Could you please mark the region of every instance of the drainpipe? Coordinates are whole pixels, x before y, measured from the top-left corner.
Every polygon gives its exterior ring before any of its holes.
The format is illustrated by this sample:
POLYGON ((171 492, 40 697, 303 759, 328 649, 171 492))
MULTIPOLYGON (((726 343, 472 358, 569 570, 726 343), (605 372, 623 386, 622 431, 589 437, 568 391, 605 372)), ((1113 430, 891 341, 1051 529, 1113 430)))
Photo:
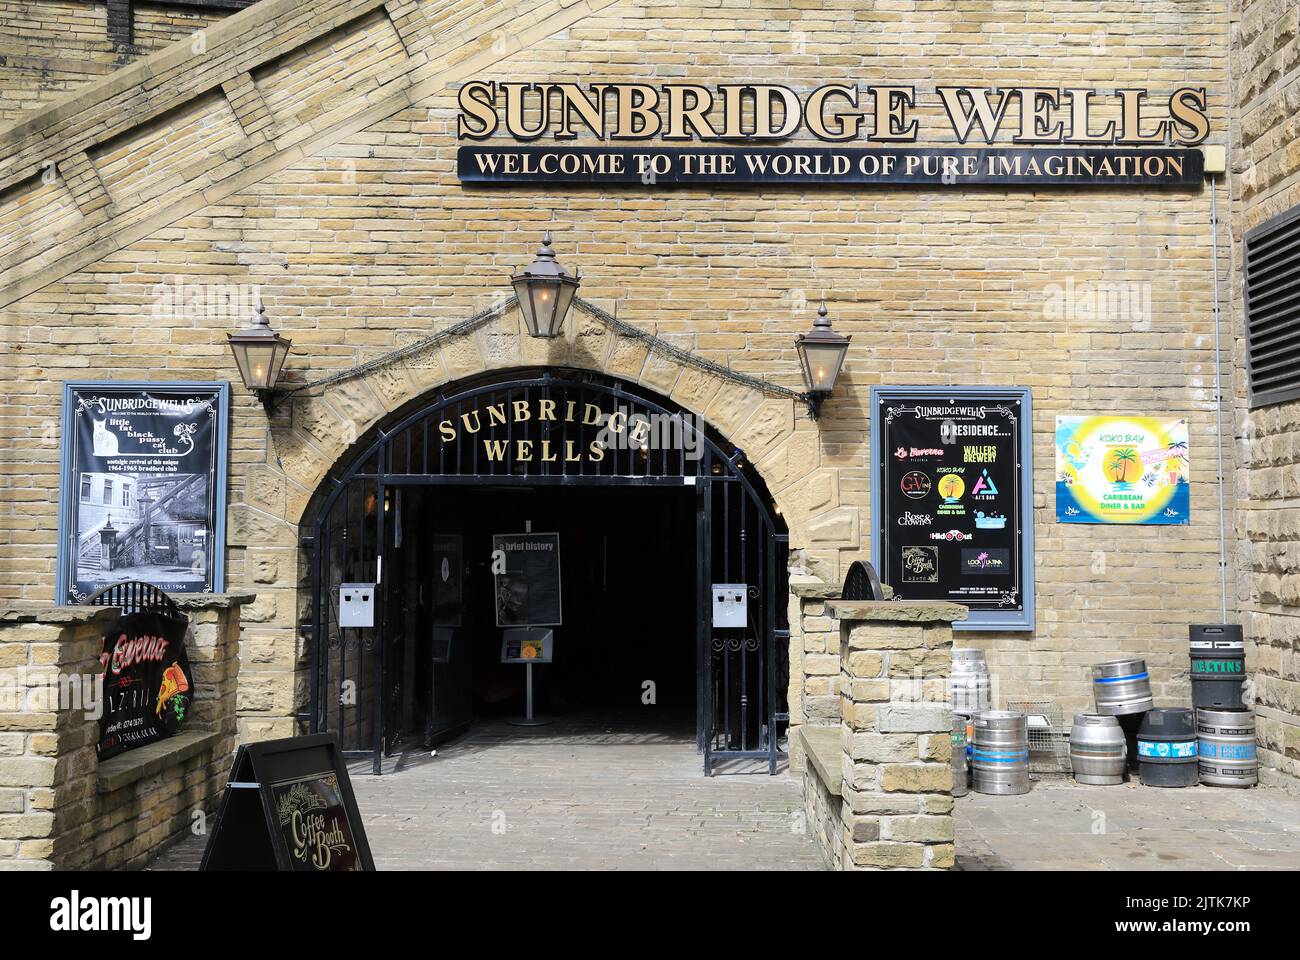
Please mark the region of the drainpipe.
POLYGON ((1211 187, 1211 206, 1213 285, 1214 339, 1215 366, 1214 377, 1216 400, 1216 442, 1218 461, 1219 560, 1221 588, 1221 622, 1227 623, 1227 572, 1225 518, 1225 477, 1223 447, 1223 398, 1221 386, 1221 361, 1220 310, 1217 232, 1218 223, 1216 179, 1213 175, 1210 179, 1211 187))

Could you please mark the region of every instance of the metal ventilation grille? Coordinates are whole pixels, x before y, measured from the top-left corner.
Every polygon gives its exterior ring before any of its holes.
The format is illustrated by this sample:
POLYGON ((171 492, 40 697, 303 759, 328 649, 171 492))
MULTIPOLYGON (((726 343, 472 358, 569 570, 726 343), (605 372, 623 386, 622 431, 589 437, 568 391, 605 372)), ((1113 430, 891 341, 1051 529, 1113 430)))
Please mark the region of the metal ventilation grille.
POLYGON ((1296 207, 1248 232, 1245 237, 1245 289, 1250 406, 1254 407, 1300 398, 1300 207, 1296 207))

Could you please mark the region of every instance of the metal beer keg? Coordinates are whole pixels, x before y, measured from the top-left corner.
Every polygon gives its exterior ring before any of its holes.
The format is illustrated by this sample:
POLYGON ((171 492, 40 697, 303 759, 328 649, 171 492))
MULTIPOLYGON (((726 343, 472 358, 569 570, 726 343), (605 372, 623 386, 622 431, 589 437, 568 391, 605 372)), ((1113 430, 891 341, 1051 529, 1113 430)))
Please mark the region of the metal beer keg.
POLYGON ((1168 787, 1192 786, 1198 782, 1197 739, 1196 726, 1191 708, 1153 708, 1145 714, 1138 732, 1139 773, 1142 785, 1168 787))
POLYGON ((1130 658, 1099 663, 1092 666, 1093 686, 1097 713, 1112 716, 1142 713, 1151 709, 1153 704, 1147 668, 1144 659, 1130 658))
POLYGON ((1195 709, 1238 710, 1243 708, 1242 687, 1245 676, 1245 658, 1242 628, 1238 625, 1191 625, 1189 643, 1192 702, 1195 709))
POLYGON ((1206 785, 1236 787, 1250 787, 1258 782, 1258 762, 1256 754, 1255 716, 1252 710, 1197 709, 1196 714, 1198 741, 1198 764, 1200 781, 1206 785))
POLYGON ((990 678, 984 651, 972 648, 953 648, 952 653, 952 670, 949 683, 951 705, 954 711, 973 713, 989 709, 990 703, 990 678))
POLYGON ((1025 714, 1007 711, 983 711, 974 716, 974 742, 972 754, 972 779, 975 792, 1002 795, 1023 794, 1029 792, 1028 747, 1028 729, 1025 714))
POLYGON ((953 781, 952 794, 955 798, 967 795, 969 788, 969 768, 967 752, 967 717, 954 713, 951 738, 952 742, 952 757, 951 761, 953 781))
POLYGON ((1097 714, 1075 714, 1070 736, 1069 753, 1074 778, 1078 783, 1096 785, 1113 785, 1123 783, 1127 756, 1127 745, 1124 733, 1115 717, 1097 714))

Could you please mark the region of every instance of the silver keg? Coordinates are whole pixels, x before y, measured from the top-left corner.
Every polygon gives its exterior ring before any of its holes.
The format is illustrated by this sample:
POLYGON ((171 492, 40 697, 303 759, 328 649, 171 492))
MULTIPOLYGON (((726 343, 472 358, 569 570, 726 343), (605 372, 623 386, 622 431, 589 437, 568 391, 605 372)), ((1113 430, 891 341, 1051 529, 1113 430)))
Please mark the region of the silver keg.
POLYGON ((952 796, 961 797, 967 795, 969 788, 969 768, 967 752, 967 717, 954 713, 951 738, 952 742, 952 757, 951 761, 953 780, 952 796))
POLYGON ((1251 709, 1203 709, 1196 710, 1199 779, 1201 783, 1214 786, 1249 787, 1258 782, 1258 763, 1256 748, 1255 716, 1251 709))
POLYGON ((1127 759, 1127 747, 1125 734, 1114 716, 1096 714, 1075 714, 1071 728, 1069 754, 1074 778, 1077 783, 1095 785, 1113 785, 1123 783, 1127 759))
POLYGON ((952 653, 952 669, 949 683, 951 706, 954 711, 973 713, 988 710, 990 706, 990 677, 984 651, 973 648, 953 648, 952 653))
POLYGON ((1150 686, 1148 671, 1144 660, 1138 657, 1104 662, 1092 666, 1093 686, 1097 714, 1114 716, 1141 713, 1151 710, 1154 706, 1150 686))
POLYGON ((1005 795, 1023 794, 1029 792, 1028 745, 1028 730, 1026 717, 1023 713, 1007 711, 983 711, 974 716, 974 741, 971 766, 973 788, 977 793, 1005 795))

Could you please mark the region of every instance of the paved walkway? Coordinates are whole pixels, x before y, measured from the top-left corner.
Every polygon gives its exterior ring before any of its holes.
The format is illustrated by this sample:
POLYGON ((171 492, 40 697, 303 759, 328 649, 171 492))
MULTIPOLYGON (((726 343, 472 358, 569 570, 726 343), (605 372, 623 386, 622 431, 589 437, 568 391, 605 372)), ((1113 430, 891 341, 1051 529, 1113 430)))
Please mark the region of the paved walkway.
POLYGON ((1262 786, 1244 790, 1201 786, 1177 789, 1148 788, 1136 783, 1107 787, 1076 785, 1067 779, 1036 780, 1029 794, 1016 797, 971 794, 956 801, 957 864, 964 870, 1300 870, 1300 797, 1262 786))
MULTIPOLYGON (((526 730, 497 722, 481 723, 431 756, 421 749, 387 760, 385 775, 371 776, 368 764, 352 767, 352 782, 378 869, 587 869, 818 870, 821 866, 810 838, 803 832, 799 784, 786 773, 770 778, 764 768, 704 778, 691 729, 671 728, 656 732, 618 721, 606 723, 562 723, 526 730)), ((1016 798, 971 794, 956 801, 957 865, 964 870, 1300 869, 1300 798, 1275 789, 1146 788, 1134 783, 1113 787, 1088 787, 1056 778, 1036 780, 1030 793, 1016 798)), ((202 838, 193 838, 167 851, 150 869, 196 869, 203 850, 202 838)))
MULTIPOLYGON (((803 819, 799 784, 785 771, 774 778, 757 770, 704 777, 692 730, 675 729, 657 733, 618 724, 561 724, 529 729, 484 722, 454 741, 441 745, 433 758, 423 749, 389 761, 392 771, 378 777, 352 769, 351 778, 377 869, 555 869, 818 870, 821 864, 810 836, 798 831, 803 819)), ((203 849, 197 837, 168 850, 150 869, 195 869, 203 849)))

